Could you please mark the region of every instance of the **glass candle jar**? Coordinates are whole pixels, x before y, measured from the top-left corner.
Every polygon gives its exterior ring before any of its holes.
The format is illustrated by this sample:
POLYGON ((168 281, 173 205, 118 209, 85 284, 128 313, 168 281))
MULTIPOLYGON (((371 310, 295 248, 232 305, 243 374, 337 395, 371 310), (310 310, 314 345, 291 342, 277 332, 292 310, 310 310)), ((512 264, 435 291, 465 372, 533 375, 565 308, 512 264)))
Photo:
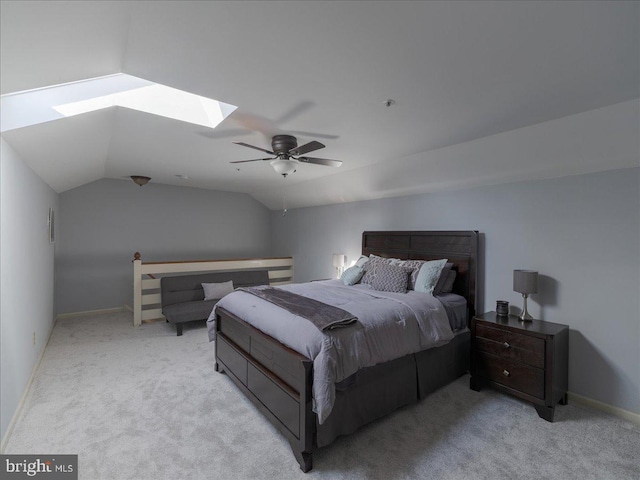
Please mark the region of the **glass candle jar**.
POLYGON ((496 306, 496 313, 500 316, 508 316, 509 314, 509 302, 500 300, 498 300, 496 306))

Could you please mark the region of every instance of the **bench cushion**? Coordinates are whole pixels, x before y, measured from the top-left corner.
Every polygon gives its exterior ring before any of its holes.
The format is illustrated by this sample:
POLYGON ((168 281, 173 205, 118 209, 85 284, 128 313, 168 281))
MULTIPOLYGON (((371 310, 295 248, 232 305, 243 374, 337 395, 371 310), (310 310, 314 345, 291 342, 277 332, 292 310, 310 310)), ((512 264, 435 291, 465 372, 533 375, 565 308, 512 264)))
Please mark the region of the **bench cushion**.
POLYGON ((163 314, 170 323, 178 323, 199 320, 206 320, 209 316, 213 308, 218 300, 210 300, 206 301, 196 301, 174 304, 163 308, 163 314))

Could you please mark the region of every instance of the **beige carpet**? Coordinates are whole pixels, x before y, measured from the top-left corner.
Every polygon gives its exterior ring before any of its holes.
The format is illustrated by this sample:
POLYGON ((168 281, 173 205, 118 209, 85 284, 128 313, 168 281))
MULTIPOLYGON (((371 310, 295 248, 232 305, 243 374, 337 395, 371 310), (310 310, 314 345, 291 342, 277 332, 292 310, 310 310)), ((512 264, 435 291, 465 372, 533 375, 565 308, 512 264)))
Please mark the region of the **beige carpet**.
POLYGON ((306 475, 301 472, 285 440, 261 416, 226 377, 213 371, 213 344, 209 344, 203 324, 186 325, 183 337, 176 337, 174 328, 165 323, 147 324, 134 329, 129 312, 60 320, 56 325, 24 407, 6 447, 6 454, 79 454, 79 478, 87 480, 154 479, 341 479, 640 479, 640 426, 577 404, 557 407, 557 421, 551 424, 540 419, 531 405, 487 388, 480 393, 469 390, 467 375, 423 400, 314 453, 314 469, 306 475))

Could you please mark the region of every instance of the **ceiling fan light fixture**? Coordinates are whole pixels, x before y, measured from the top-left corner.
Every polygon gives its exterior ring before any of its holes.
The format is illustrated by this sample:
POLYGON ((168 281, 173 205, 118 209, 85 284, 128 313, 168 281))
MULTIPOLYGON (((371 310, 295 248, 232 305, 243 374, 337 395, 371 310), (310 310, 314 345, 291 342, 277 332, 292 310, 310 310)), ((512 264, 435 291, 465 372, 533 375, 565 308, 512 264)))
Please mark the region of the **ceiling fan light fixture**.
POLYGON ((146 185, 151 179, 150 177, 134 175, 130 177, 134 183, 140 186, 146 185))
POLYGON ((234 142, 235 144, 257 150, 273 156, 269 158, 260 158, 248 160, 241 160, 229 162, 233 164, 262 161, 269 161, 274 170, 286 178, 290 174, 295 172, 300 163, 311 164, 333 167, 339 167, 342 163, 341 161, 322 158, 310 157, 305 156, 307 153, 315 151, 326 147, 321 143, 314 140, 298 147, 297 139, 291 135, 280 134, 272 137, 272 147, 273 151, 242 142, 234 142))
POLYGON ((292 159, 288 159, 278 158, 270 162, 270 164, 278 174, 280 174, 285 178, 289 175, 295 172, 299 164, 298 160, 292 159))

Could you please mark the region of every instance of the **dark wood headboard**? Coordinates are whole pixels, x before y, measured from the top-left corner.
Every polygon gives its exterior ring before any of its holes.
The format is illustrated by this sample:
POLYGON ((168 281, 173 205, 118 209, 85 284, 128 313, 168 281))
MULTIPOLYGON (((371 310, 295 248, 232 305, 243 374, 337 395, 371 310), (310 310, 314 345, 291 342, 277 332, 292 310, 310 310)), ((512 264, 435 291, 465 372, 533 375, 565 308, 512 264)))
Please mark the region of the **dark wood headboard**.
POLYGON ((362 254, 367 256, 371 254, 387 258, 430 260, 446 258, 453 264, 457 274, 453 288, 453 292, 463 296, 467 299, 469 321, 476 312, 476 303, 478 292, 477 272, 478 268, 478 231, 364 231, 362 241, 362 254))

